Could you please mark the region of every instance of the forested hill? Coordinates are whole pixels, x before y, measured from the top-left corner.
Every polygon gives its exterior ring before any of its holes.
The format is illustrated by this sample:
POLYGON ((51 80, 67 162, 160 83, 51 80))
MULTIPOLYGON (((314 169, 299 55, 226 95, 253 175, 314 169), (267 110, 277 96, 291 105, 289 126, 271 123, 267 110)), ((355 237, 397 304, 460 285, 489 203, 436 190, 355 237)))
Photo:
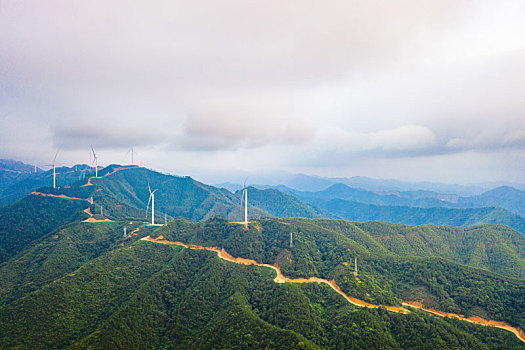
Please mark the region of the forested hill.
MULTIPOLYGON (((337 216, 333 215, 329 212, 318 209, 311 205, 307 204, 292 196, 286 194, 275 189, 259 189, 252 187, 248 187, 248 197, 251 204, 267 212, 270 216, 277 217, 292 217, 315 218, 337 218, 337 216)), ((236 191, 236 197, 240 200, 242 196, 242 191, 236 191)))
MULTIPOLYGON (((114 198, 118 201, 133 207, 146 209, 150 195, 148 185, 152 190, 159 189, 155 194, 155 207, 157 212, 174 218, 182 217, 197 221, 209 218, 218 215, 239 219, 240 207, 240 200, 233 194, 225 189, 219 189, 199 182, 187 176, 183 177, 163 174, 144 168, 135 168, 113 171, 108 170, 99 178, 92 179, 91 183, 102 191, 101 192, 114 198), (111 175, 104 176, 106 172, 111 175)), ((268 216, 268 213, 253 206, 250 211, 252 216, 268 216)))
POLYGON ((409 226, 372 223, 368 226, 344 221, 299 219, 262 219, 251 223, 248 230, 219 217, 199 222, 179 219, 170 222, 168 226, 152 227, 139 222, 117 221, 106 223, 74 223, 43 236, 0 266, 0 348, 105 348, 128 349, 190 348, 356 349, 371 348, 394 349, 523 349, 525 345, 510 332, 451 319, 443 319, 415 310, 406 315, 353 306, 327 286, 318 284, 276 284, 274 271, 267 268, 232 263, 219 259, 214 252, 188 249, 137 240, 146 235, 208 246, 224 247, 230 254, 280 266, 284 275, 291 277, 320 277, 334 280, 345 293, 375 304, 400 305, 403 300, 421 301, 426 305, 441 310, 505 321, 515 326, 525 326, 525 282, 454 262, 470 248, 459 251, 451 248, 466 243, 453 240, 456 235, 478 239, 484 229, 493 230, 493 237, 485 242, 491 260, 492 241, 507 241, 507 249, 522 249, 523 242, 505 229, 489 226, 467 233, 462 229, 429 227, 415 235, 411 230, 423 229, 409 226), (429 241, 426 250, 412 252, 416 237, 429 241), (353 260, 358 257, 359 277, 353 275, 353 260), (449 257, 440 257, 438 250, 450 249, 449 257), (391 247, 381 233, 387 231, 391 237, 391 247), (121 236, 125 225, 130 237, 121 236), (432 247, 441 240, 439 249, 432 247), (290 247, 290 231, 294 241, 290 247))
POLYGON ((30 195, 25 198, 9 206, 0 207, 0 264, 15 255, 32 242, 39 239, 54 230, 68 223, 83 218, 86 214, 81 211, 89 207, 89 205, 86 201, 66 200, 49 197, 45 197, 34 195, 30 195))
POLYGON ((335 220, 285 219, 264 219, 245 232, 240 225, 232 225, 223 220, 216 219, 196 224, 178 220, 155 232, 163 235, 165 239, 205 246, 217 246, 225 248, 230 254, 270 264, 278 263, 284 275, 294 278, 316 276, 335 280, 343 289, 347 288, 349 294, 371 302, 395 305, 400 299, 421 301, 442 310, 468 315, 488 315, 525 327, 525 299, 521 298, 525 290, 525 236, 501 226, 483 226, 467 229, 448 227, 418 227, 380 223, 358 224, 335 220), (357 257, 362 275, 370 289, 366 291, 349 275, 353 270, 352 261, 357 257), (290 248, 290 232, 293 236, 293 246, 290 248), (509 303, 504 307, 502 299, 509 303), (509 306, 513 311, 503 310, 509 306))

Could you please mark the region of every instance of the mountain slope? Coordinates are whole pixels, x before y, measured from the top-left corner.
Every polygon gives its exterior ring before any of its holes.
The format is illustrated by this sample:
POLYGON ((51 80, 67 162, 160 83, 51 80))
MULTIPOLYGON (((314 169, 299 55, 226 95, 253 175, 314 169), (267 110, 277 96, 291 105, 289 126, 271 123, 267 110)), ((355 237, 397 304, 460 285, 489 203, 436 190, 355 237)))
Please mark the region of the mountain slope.
POLYGON ((22 251, 0 265, 0 305, 7 304, 28 294, 76 270, 84 264, 89 262, 99 256, 124 244, 128 245, 137 239, 137 235, 131 233, 140 228, 141 232, 147 234, 150 230, 146 227, 142 227, 142 222, 130 224, 127 220, 126 222, 94 223, 87 223, 79 222, 68 224, 33 241, 22 251), (123 238, 123 227, 127 227, 128 236, 123 238))
MULTIPOLYGON (((121 348, 125 349, 164 348, 227 348, 338 349, 342 348, 355 349, 370 347, 393 349, 416 347, 438 348, 507 349, 519 347, 521 343, 511 334, 501 330, 441 319, 417 312, 406 315, 391 313, 384 310, 360 309, 349 304, 325 285, 277 284, 272 281, 273 271, 269 269, 223 262, 212 252, 194 250, 140 241, 130 246, 109 251, 85 264, 73 273, 65 276, 22 298, 0 308, 0 348, 18 347, 27 348, 121 348)), ((221 221, 211 221, 188 225, 210 229, 221 221)), ((368 279, 363 279, 364 289, 368 288, 368 279)), ((157 232, 169 233, 162 226, 157 232)), ((213 236, 218 231, 204 231, 213 236)), ((238 224, 230 227, 237 231, 238 224)))
MULTIPOLYGON (((248 187, 248 197, 251 204, 265 211, 275 217, 299 217, 310 218, 333 217, 330 213, 319 210, 303 202, 292 196, 283 193, 274 189, 265 189, 263 190, 252 187, 248 187)), ((235 196, 240 197, 242 191, 238 191, 235 196)))
MULTIPOLYGON (((244 231, 238 226, 232 226, 219 220, 196 224, 177 222, 160 231, 167 239, 206 246, 222 246, 231 254, 270 264, 278 263, 284 275, 293 278, 306 278, 313 276, 334 280, 346 293, 375 304, 397 305, 402 300, 419 300, 440 310, 471 316, 476 315, 505 321, 525 328, 525 300, 521 297, 525 291, 525 282, 463 265, 441 258, 439 252, 447 243, 433 250, 433 242, 429 241, 427 248, 428 252, 415 250, 409 241, 396 249, 383 244, 374 229, 341 221, 296 219, 269 219, 260 221, 260 227, 244 231), (360 262, 360 282, 356 282, 352 274, 353 268, 347 265, 356 256, 360 262), (288 238, 290 231, 294 232, 294 246, 290 250, 288 238), (417 253, 422 257, 414 257, 417 253)), ((471 244, 461 249, 450 249, 448 253, 457 261, 476 244, 471 244)), ((523 267, 523 236, 516 233, 510 237, 517 240, 516 247, 523 267)), ((480 229, 467 235, 464 241, 473 241, 487 233, 480 229)), ((495 247, 486 253, 498 261, 504 260, 500 249, 495 247)), ((489 248, 491 240, 505 234, 498 231, 486 240, 489 248)), ((427 232, 427 237, 440 234, 440 230, 427 232)), ((396 232, 399 225, 383 224, 396 232)), ((441 230, 450 230, 450 235, 454 235, 454 228, 445 228, 441 230)), ((441 240, 446 241, 448 236, 444 234, 441 240)), ((434 238, 434 242, 439 242, 440 238, 434 238)))
POLYGON ((0 263, 5 261, 16 254, 33 241, 61 226, 87 215, 81 212, 89 206, 89 202, 78 200, 67 200, 50 197, 46 197, 35 195, 30 195, 25 198, 15 203, 8 206, 0 207, 0 263))
POLYGON ((481 225, 464 228, 441 226, 425 225, 416 227, 407 225, 390 224, 378 222, 356 223, 355 225, 369 233, 387 249, 392 252, 402 256, 441 257, 463 264, 486 269, 502 275, 518 278, 525 279, 525 236, 504 226, 494 225, 481 225))

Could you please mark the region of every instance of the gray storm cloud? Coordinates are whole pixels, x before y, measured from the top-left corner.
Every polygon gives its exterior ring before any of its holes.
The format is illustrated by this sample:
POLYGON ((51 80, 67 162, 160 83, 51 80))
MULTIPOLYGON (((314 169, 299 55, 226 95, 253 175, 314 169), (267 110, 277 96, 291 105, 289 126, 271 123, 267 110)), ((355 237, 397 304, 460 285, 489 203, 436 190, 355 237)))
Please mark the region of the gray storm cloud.
MULTIPOLYGON (((521 1, 418 1, 414 0, 350 2, 346 1, 175 1, 92 1, 80 3, 61 0, 51 2, 5 1, 0 7, 0 156, 31 160, 61 148, 63 162, 73 162, 88 144, 96 144, 113 156, 132 146, 144 148, 142 155, 152 167, 187 166, 187 171, 215 172, 224 163, 242 157, 244 167, 277 167, 289 170, 344 175, 360 173, 379 177, 377 161, 396 174, 396 164, 403 169, 410 163, 428 165, 417 174, 423 179, 449 164, 454 164, 458 181, 468 177, 458 164, 471 164, 468 169, 499 169, 486 165, 505 156, 513 164, 525 164, 525 104, 522 91, 525 84, 525 3, 521 1)), ((489 179, 525 171, 525 165, 511 165, 512 170, 485 174, 489 179)))

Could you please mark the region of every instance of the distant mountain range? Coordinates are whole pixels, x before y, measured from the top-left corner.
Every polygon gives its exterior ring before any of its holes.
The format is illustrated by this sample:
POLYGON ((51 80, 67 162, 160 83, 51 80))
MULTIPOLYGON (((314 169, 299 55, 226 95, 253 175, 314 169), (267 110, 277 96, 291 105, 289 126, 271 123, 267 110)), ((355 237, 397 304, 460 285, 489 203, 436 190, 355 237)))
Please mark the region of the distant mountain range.
MULTIPOLYGON (((295 174, 284 172, 268 172, 266 173, 246 174, 249 184, 255 187, 262 188, 275 187, 281 185, 300 191, 310 191, 315 192, 323 190, 335 184, 341 183, 351 187, 374 192, 394 192, 417 191, 427 191, 439 193, 445 195, 474 196, 495 188, 503 186, 507 186, 522 190, 525 190, 525 183, 495 182, 488 182, 471 185, 463 185, 432 182, 408 182, 391 179, 377 179, 366 177, 358 176, 346 178, 344 177, 334 177, 334 178, 311 175, 299 174, 295 174)), ((242 182, 237 183, 229 182, 215 183, 214 186, 227 188, 231 191, 235 191, 242 187, 242 182)))
POLYGON ((332 199, 339 199, 361 203, 385 206, 404 206, 418 208, 451 208, 458 209, 492 207, 500 207, 521 216, 525 216, 525 192, 511 187, 504 186, 488 191, 476 196, 468 197, 463 197, 456 195, 444 194, 428 191, 382 192, 373 192, 347 186, 343 184, 335 184, 324 190, 316 192, 307 192, 297 191, 283 187, 278 187, 279 189, 288 193, 311 204, 332 199))
MULTIPOLYGON (((479 224, 502 224, 524 233, 525 229, 525 192, 508 186, 500 187, 475 196, 468 197, 423 190, 401 191, 373 191, 351 187, 342 183, 337 183, 319 191, 299 191, 283 185, 275 186, 249 187, 250 217, 295 217, 343 219, 353 221, 381 221, 416 225, 427 224, 458 226, 469 226, 479 224)), ((100 178, 92 179, 92 187, 81 187, 94 173, 94 169, 86 165, 57 168, 57 182, 61 189, 54 190, 49 187, 52 182, 52 171, 30 173, 28 165, 12 161, 2 163, 29 172, 15 177, 4 176, 5 180, 0 188, 0 204, 12 203, 39 188, 56 193, 73 194, 82 198, 93 197, 95 201, 94 212, 99 212, 101 207, 105 208, 106 215, 112 218, 141 215, 147 216, 145 210, 149 196, 147 185, 159 189, 155 197, 158 220, 181 217, 196 221, 204 220, 217 215, 227 217, 231 220, 242 220, 243 214, 240 191, 231 186, 229 190, 204 184, 189 177, 180 177, 163 174, 143 168, 112 165, 99 171, 100 178)), ((0 170, 0 174, 11 174, 14 169, 0 170)))

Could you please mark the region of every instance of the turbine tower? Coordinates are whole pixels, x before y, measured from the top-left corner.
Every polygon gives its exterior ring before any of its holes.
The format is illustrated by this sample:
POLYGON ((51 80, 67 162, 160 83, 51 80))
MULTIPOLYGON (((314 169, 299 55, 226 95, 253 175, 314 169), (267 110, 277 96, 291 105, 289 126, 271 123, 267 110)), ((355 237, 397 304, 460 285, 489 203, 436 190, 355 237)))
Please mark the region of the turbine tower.
POLYGON ((245 228, 248 228, 248 204, 247 193, 246 182, 246 178, 245 181, 243 183, 243 187, 241 199, 241 206, 244 198, 244 206, 245 204, 244 211, 244 224, 245 228))
POLYGON ((132 146, 128 151, 127 153, 131 153, 131 165, 134 165, 134 150, 132 146))
POLYGON ((92 166, 94 162, 95 164, 95 173, 96 171, 95 177, 98 178, 98 158, 95 153, 92 144, 91 147, 92 153, 94 158, 92 164, 92 166))
POLYGON ((53 168, 53 187, 55 190, 56 186, 56 159, 58 155, 59 151, 58 149, 53 160, 53 163, 46 166, 52 166, 53 168))
POLYGON ((152 213, 152 220, 151 224, 153 225, 155 224, 154 220, 155 216, 154 211, 154 193, 159 189, 156 189, 152 191, 148 181, 148 189, 150 193, 150 196, 148 202, 146 213, 146 217, 147 217, 147 213, 149 206, 150 201, 151 201, 152 213))
POLYGON ((358 276, 356 275, 358 275, 357 264, 357 258, 355 258, 355 266, 354 275, 358 276))

